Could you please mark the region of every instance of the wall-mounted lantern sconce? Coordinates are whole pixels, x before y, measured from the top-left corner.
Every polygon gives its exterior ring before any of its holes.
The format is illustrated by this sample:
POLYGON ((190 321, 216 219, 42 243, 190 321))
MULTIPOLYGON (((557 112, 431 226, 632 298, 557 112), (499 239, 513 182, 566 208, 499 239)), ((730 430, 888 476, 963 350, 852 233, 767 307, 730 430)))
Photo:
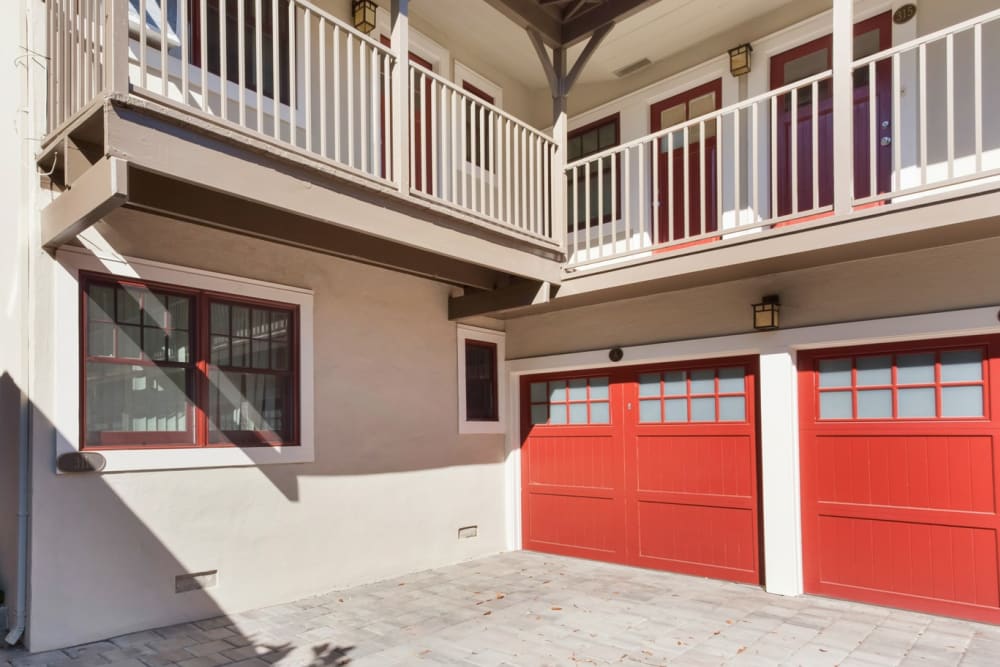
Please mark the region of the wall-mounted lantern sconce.
POLYGON ((779 328, 780 301, 778 295, 767 295, 763 297, 761 302, 753 305, 753 325, 754 329, 761 331, 775 330, 779 328))
POLYGON ((352 10, 354 27, 360 31, 368 34, 372 32, 376 26, 376 3, 372 0, 353 0, 352 10))
POLYGON ((731 73, 734 77, 738 77, 747 74, 751 71, 751 58, 752 46, 748 43, 744 43, 729 50, 728 52, 730 59, 730 69, 731 73))

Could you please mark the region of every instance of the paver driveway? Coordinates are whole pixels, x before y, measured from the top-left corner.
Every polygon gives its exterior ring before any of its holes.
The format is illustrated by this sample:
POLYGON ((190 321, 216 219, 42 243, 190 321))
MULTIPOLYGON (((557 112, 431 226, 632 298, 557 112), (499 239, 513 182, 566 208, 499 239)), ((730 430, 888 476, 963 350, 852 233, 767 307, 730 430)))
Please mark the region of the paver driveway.
POLYGON ((812 597, 785 598, 768 594, 756 587, 518 551, 254 611, 135 634, 65 650, 33 655, 0 652, 0 664, 81 666, 85 665, 210 667, 232 663, 246 666, 293 665, 471 664, 476 665, 777 665, 955 665, 1000 665, 1000 627, 812 597))

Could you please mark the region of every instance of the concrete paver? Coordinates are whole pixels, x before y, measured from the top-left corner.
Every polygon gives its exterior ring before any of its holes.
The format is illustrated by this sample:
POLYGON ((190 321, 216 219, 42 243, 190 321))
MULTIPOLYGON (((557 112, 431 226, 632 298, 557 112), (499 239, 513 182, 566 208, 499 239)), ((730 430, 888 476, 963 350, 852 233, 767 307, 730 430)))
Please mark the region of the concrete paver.
POLYGON ((749 665, 1000 665, 1000 627, 809 596, 789 598, 767 594, 758 587, 527 552, 513 552, 331 593, 283 605, 126 635, 87 645, 35 654, 0 650, 0 666, 21 667, 107 665, 126 667, 162 667, 382 665, 475 665, 479 666, 590 665, 749 665))

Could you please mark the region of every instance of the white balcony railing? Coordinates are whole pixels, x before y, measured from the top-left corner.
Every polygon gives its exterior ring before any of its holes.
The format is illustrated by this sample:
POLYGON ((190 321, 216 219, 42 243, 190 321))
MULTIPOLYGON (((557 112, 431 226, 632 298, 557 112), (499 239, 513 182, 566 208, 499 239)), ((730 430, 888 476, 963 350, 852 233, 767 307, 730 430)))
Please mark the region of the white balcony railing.
POLYGON ((853 146, 833 146, 832 72, 827 71, 571 163, 566 168, 568 199, 567 251, 569 268, 580 269, 623 258, 636 258, 809 220, 832 212, 835 188, 849 187, 854 209, 886 205, 1000 176, 1000 125, 995 112, 1000 102, 1000 78, 984 53, 984 45, 1000 43, 1000 11, 995 11, 856 61, 853 65, 853 146), (852 183, 834 183, 834 150, 853 154, 852 183))

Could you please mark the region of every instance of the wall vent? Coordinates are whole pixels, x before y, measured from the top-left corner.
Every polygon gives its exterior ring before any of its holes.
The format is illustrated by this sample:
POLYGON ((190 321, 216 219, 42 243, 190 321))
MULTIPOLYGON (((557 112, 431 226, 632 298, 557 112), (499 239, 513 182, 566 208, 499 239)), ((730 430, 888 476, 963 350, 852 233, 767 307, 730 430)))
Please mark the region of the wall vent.
POLYGON ((623 78, 631 75, 639 71, 652 64, 652 62, 647 58, 643 58, 612 72, 617 78, 623 78))
POLYGON ((458 528, 458 539, 465 539, 477 537, 478 533, 478 526, 476 525, 469 526, 458 528))
POLYGON ((175 594, 183 593, 215 587, 218 582, 218 570, 212 570, 203 572, 182 574, 175 577, 175 594))

